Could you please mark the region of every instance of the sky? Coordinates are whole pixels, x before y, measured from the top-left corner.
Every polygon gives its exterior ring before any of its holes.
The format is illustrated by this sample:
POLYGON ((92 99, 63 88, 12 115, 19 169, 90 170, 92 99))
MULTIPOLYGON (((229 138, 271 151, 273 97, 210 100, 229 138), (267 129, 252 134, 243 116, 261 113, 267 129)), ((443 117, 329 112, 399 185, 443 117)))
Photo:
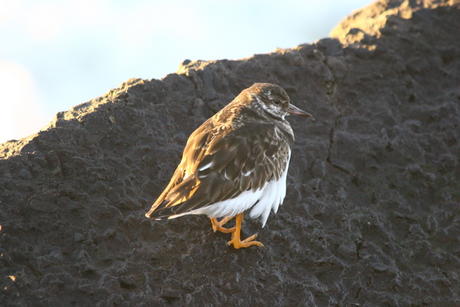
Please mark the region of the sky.
POLYGON ((175 71, 184 59, 199 60, 235 59, 248 57, 257 53, 269 53, 278 48, 291 48, 304 43, 310 43, 327 36, 334 26, 353 11, 369 4, 371 0, 264 0, 191 0, 185 1, 123 0, 0 0, 0 142, 25 137, 46 126, 57 113, 101 95, 130 78, 159 79, 175 71))

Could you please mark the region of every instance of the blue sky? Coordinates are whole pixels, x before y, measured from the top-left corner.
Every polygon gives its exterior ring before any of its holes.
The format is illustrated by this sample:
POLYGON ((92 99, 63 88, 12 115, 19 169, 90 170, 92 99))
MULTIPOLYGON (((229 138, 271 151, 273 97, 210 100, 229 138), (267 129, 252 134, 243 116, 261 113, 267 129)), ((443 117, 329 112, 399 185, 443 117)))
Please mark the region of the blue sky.
POLYGON ((2 42, 0 50, 0 93, 2 93, 0 115, 0 142, 24 137, 37 131, 48 123, 56 113, 101 95, 130 78, 160 79, 169 73, 174 72, 184 59, 198 60, 235 59, 248 57, 256 53, 267 53, 279 48, 287 48, 314 41, 327 36, 334 26, 353 11, 368 4, 371 0, 291 0, 277 1, 241 0, 163 1, 81 0, 77 1, 57 0, 0 0, 0 35, 2 42))

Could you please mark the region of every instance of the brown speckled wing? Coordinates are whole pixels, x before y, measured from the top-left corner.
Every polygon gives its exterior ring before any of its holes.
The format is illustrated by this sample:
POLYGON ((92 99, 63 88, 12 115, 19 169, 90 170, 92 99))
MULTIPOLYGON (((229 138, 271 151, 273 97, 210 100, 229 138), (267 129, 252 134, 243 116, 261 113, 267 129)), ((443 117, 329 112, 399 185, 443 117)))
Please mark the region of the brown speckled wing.
POLYGON ((149 212, 157 211, 153 215, 166 216, 182 213, 234 197, 247 190, 258 190, 268 181, 279 178, 287 164, 289 152, 289 145, 286 138, 280 137, 279 129, 272 124, 257 122, 244 125, 235 130, 227 131, 210 126, 212 122, 206 122, 191 135, 184 151, 182 160, 166 189, 154 204, 149 212))

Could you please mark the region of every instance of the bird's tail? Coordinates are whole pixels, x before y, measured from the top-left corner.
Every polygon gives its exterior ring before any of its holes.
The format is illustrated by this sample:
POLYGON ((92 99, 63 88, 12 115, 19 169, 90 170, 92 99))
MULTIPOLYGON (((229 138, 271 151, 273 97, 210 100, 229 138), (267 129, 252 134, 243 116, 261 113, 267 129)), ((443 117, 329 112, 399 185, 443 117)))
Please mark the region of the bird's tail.
POLYGON ((173 219, 187 214, 187 212, 183 212, 176 207, 170 207, 164 206, 169 202, 165 201, 160 205, 158 206, 152 206, 152 208, 144 215, 148 218, 158 220, 162 220, 173 219))
POLYGON ((175 186, 171 189, 166 189, 155 202, 150 209, 145 215, 148 218, 159 219, 168 218, 179 213, 183 213, 185 206, 181 206, 190 199, 194 195, 197 190, 199 186, 194 178, 188 178, 175 186))
POLYGON ((158 204, 156 204, 154 203, 150 209, 145 215, 148 218, 157 220, 161 220, 168 217, 164 214, 161 214, 163 210, 160 209, 166 208, 165 207, 168 202, 169 201, 165 200, 164 201, 158 204))

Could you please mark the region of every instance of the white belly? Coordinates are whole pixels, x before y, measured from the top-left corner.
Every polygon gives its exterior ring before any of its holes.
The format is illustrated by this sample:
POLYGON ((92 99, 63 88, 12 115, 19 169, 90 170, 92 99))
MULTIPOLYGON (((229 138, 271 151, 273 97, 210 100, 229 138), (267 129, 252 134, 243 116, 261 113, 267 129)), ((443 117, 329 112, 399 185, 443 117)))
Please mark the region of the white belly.
POLYGON ((261 219, 262 227, 264 227, 269 216, 271 209, 276 214, 278 210, 280 204, 282 204, 286 194, 286 181, 288 168, 288 164, 286 168, 278 180, 274 180, 269 182, 265 187, 261 196, 257 204, 254 205, 250 212, 249 216, 254 219, 260 217, 261 219))
POLYGON ((278 180, 273 180, 267 183, 260 189, 255 191, 249 190, 242 193, 234 198, 229 199, 215 203, 211 205, 180 214, 169 217, 170 218, 174 218, 185 215, 192 214, 204 214, 216 218, 230 216, 234 216, 247 210, 251 209, 249 216, 254 219, 259 218, 259 216, 263 227, 264 227, 272 209, 275 214, 286 196, 286 181, 290 157, 290 153, 289 156, 286 167, 284 171, 278 180))

